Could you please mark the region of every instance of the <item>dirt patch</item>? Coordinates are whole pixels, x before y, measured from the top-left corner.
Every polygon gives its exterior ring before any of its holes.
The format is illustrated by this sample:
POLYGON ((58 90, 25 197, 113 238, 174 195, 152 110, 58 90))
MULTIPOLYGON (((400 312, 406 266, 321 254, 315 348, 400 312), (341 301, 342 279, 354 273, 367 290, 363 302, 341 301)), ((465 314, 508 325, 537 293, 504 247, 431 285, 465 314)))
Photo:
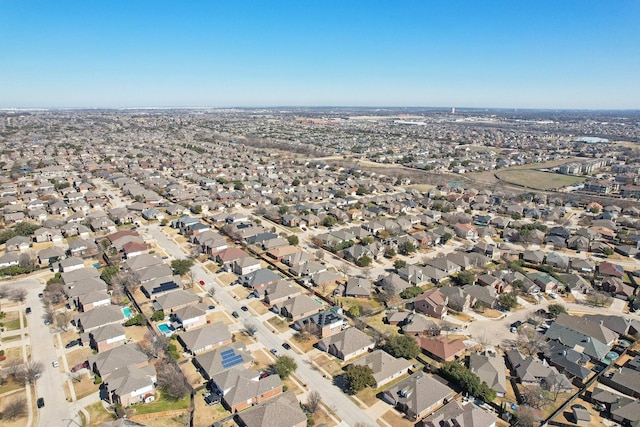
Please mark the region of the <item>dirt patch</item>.
POLYGON ((490 319, 496 319, 502 316, 504 314, 503 313, 497 310, 491 309, 484 309, 486 310, 482 311, 481 315, 490 319))
POLYGON ((453 312, 450 309, 449 313, 451 316, 461 321, 465 322, 469 322, 473 320, 474 318, 468 314, 465 313, 453 312))
POLYGON ((131 326, 125 328, 125 336, 129 339, 135 342, 143 341, 148 331, 148 328, 141 326, 131 326))

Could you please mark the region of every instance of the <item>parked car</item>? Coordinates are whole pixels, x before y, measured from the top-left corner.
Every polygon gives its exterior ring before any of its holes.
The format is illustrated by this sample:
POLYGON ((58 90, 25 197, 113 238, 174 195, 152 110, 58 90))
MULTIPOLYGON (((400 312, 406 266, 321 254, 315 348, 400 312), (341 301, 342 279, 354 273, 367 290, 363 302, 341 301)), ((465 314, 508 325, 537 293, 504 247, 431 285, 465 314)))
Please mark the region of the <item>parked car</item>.
POLYGON ((81 343, 81 339, 76 339, 71 341, 65 345, 65 348, 71 348, 77 345, 80 345, 81 343))
POLYGON ((83 369, 88 369, 89 367, 90 366, 88 361, 84 361, 84 362, 77 365, 71 368, 71 372, 75 372, 80 370, 83 369))
POLYGON ((205 281, 204 280, 200 280, 199 283, 202 287, 203 286, 205 285, 205 281))
POLYGON ((271 373, 269 372, 263 371, 265 372, 261 372, 259 376, 259 379, 263 379, 271 375, 271 373))
POLYGON ((43 298, 44 294, 43 296, 43 293, 39 293, 38 296, 38 298, 43 298))
POLYGON ((45 399, 41 397, 37 399, 37 407, 40 408, 44 407, 45 405, 44 400, 45 399))
POLYGON ((239 313, 238 315, 237 311, 233 311, 232 314, 233 317, 235 318, 239 318, 239 313))
POLYGON ((517 321, 513 322, 510 326, 513 328, 517 328, 522 325, 522 321, 517 321))
POLYGON ((246 312, 247 310, 248 312, 248 308, 247 306, 243 306, 242 305, 241 310, 246 312))
POLYGON ((58 360, 54 360, 52 363, 52 366, 55 368, 59 367, 59 362, 58 360))
POLYGON ((32 311, 30 307, 26 307, 25 312, 26 314, 30 314, 32 311))
POLYGON ((282 344, 282 347, 286 349, 286 350, 290 350, 291 348, 291 346, 287 343, 286 342, 282 344))
POLYGON ((46 319, 45 318, 44 323, 45 325, 49 325, 51 324, 50 320, 46 319))
POLYGON ((272 348, 271 347, 270 352, 277 357, 279 357, 279 353, 277 349, 276 348, 272 348))

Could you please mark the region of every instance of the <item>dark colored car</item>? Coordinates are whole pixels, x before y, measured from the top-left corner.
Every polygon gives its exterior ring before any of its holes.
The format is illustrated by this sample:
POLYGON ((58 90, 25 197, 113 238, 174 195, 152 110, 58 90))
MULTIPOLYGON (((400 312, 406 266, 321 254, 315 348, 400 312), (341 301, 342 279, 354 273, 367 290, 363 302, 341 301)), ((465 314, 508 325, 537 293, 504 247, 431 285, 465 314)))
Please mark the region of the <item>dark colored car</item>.
POLYGON ((282 344, 282 347, 286 349, 286 350, 290 350, 291 348, 291 346, 287 343, 286 342, 282 344))
POLYGON ((65 345, 65 348, 71 348, 77 345, 79 345, 81 344, 81 340, 80 339, 76 339, 71 341, 65 345))
POLYGON ((25 312, 26 314, 30 314, 32 311, 30 307, 26 307, 25 312))
POLYGON ((234 318, 238 318, 239 316, 239 315, 235 310, 234 312, 233 310, 232 315, 234 318))
POLYGON ((40 408, 44 407, 45 405, 44 400, 45 399, 41 397, 37 399, 37 407, 40 408))
POLYGON ((516 321, 511 324, 512 329, 513 328, 517 328, 522 325, 522 321, 516 321))
POLYGON ((248 312, 248 308, 247 306, 243 306, 242 305, 241 310, 246 312, 247 310, 248 312))
POLYGON ((38 298, 43 298, 44 294, 43 296, 43 293, 39 293, 38 296, 38 298))

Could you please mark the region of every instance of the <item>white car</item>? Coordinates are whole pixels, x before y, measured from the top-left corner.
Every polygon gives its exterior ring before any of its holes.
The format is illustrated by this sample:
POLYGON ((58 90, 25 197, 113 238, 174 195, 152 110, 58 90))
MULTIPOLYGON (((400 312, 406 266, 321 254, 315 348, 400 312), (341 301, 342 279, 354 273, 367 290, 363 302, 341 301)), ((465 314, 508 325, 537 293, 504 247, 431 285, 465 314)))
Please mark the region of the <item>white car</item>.
POLYGON ((52 366, 55 368, 59 367, 59 362, 56 360, 52 362, 52 366))

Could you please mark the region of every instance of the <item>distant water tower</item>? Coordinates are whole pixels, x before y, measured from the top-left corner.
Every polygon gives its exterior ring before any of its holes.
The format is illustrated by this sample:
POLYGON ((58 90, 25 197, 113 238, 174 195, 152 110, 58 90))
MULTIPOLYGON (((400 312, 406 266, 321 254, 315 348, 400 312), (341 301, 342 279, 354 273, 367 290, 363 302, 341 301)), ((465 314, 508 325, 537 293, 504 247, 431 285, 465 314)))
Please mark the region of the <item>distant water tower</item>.
POLYGON ((451 114, 455 114, 455 107, 452 107, 451 110, 451 114))

